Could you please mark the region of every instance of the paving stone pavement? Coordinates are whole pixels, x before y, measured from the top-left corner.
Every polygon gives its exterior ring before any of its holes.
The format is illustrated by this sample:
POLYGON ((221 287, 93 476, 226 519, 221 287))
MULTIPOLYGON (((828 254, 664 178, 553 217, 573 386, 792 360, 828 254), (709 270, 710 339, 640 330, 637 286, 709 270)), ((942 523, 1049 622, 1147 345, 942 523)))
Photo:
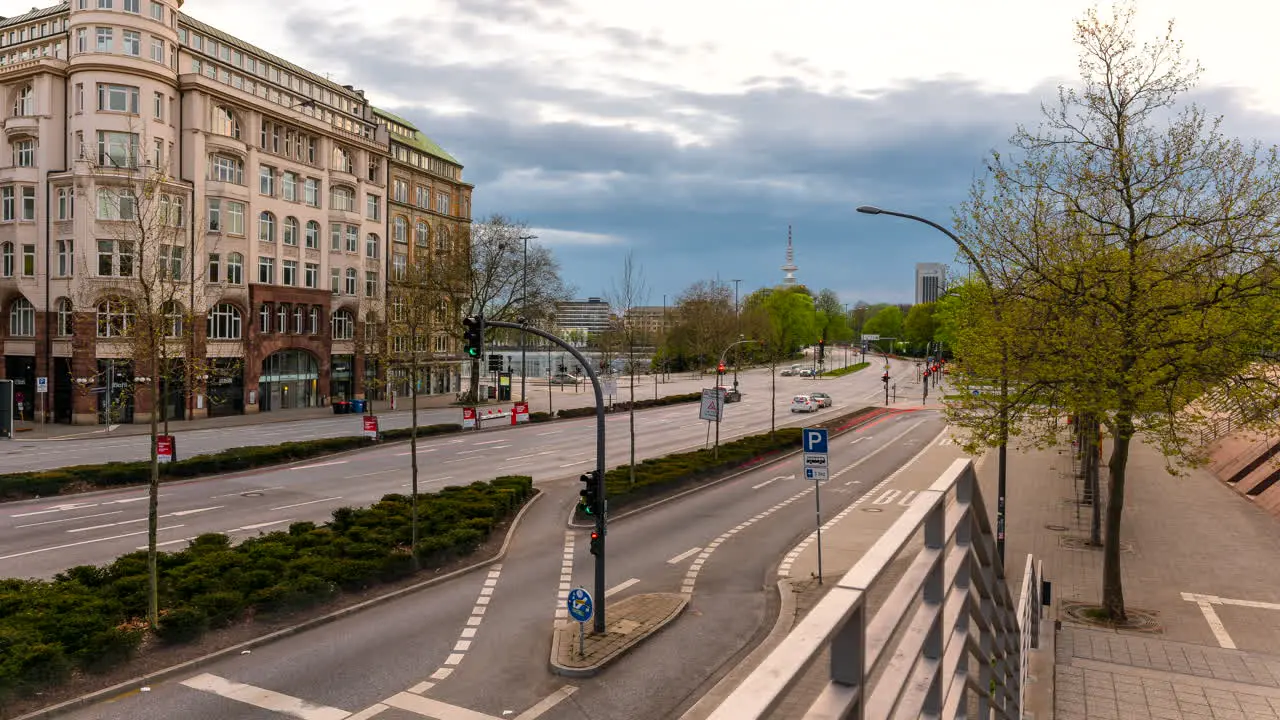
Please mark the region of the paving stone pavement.
POLYGON ((580 625, 573 621, 557 621, 552 659, 555 665, 567 669, 595 669, 613 660, 675 618, 687 604, 687 597, 677 593, 647 593, 627 597, 611 604, 604 633, 598 635, 591 632, 589 627, 581 643, 584 653, 580 654, 580 625))
MULTIPOLYGON (((1089 508, 1076 505, 1077 486, 1070 450, 1008 452, 1007 556, 1011 569, 1020 568, 1028 551, 1042 559, 1054 595, 1049 617, 1063 622, 1056 639, 1053 705, 1056 720, 1280 720, 1280 571, 1275 570, 1280 551, 1280 523, 1200 469, 1178 478, 1166 472, 1163 458, 1151 447, 1136 443, 1131 451, 1122 536, 1123 577, 1127 607, 1150 612, 1159 626, 1155 632, 1117 631, 1075 624, 1063 611, 1070 602, 1097 603, 1101 596, 1102 552, 1079 545, 1089 535, 1089 508)), ((994 513, 996 462, 979 467, 984 496, 994 513)))

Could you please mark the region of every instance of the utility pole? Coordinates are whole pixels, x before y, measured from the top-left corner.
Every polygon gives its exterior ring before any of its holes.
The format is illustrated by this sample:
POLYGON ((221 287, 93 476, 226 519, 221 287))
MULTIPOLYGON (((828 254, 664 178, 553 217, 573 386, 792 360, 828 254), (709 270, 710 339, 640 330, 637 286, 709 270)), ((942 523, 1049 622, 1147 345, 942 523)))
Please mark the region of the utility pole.
MULTIPOLYGON (((528 240, 537 239, 536 235, 521 235, 520 239, 523 244, 523 252, 522 293, 521 304, 523 317, 528 318, 528 240)), ((521 332, 520 337, 521 361, 521 402, 527 402, 525 377, 526 373, 526 333, 521 332)))
MULTIPOLYGON (((741 339, 741 327, 739 301, 739 284, 742 279, 733 279, 735 290, 734 302, 735 318, 735 330, 741 339)), ((737 390, 738 384, 738 352, 735 348, 733 355, 734 369, 734 376, 733 387, 737 390)))

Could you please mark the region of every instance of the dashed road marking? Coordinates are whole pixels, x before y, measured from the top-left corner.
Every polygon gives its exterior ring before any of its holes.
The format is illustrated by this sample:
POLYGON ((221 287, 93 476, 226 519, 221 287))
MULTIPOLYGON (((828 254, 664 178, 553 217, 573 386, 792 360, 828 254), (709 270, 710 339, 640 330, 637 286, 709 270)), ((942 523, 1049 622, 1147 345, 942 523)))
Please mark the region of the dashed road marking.
POLYGON ((641 581, 637 578, 631 578, 605 591, 605 598, 610 597, 634 585, 641 581))
POLYGON ((694 547, 689 550, 679 554, 671 558, 666 562, 669 564, 678 564, 702 550, 702 547, 694 547))
POLYGON ((566 596, 571 588, 573 572, 575 536, 571 531, 565 531, 561 571, 555 601, 555 617, 557 621, 569 618, 566 596))
POLYGON ((419 695, 434 687, 435 683, 447 679, 463 661, 482 622, 502 571, 502 564, 494 564, 489 570, 471 614, 466 621, 466 626, 461 631, 459 639, 440 667, 431 674, 428 679, 409 689, 409 692, 419 695))
POLYGON ((681 593, 687 596, 692 596, 698 575, 706 561, 720 545, 741 531, 780 510, 801 499, 814 490, 811 486, 804 490, 741 523, 717 537, 700 552, 691 565, 682 582, 681 593))

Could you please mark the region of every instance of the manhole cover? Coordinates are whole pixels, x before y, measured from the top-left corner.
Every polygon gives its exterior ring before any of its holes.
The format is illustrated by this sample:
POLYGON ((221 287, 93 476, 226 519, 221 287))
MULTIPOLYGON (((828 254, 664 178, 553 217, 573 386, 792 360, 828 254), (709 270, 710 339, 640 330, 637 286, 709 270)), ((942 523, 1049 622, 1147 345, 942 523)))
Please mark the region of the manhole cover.
POLYGON ((1044 526, 1051 531, 1059 532, 1068 530, 1069 528, 1066 526, 1051 524, 1044 526))
POLYGON ((253 491, 247 492, 241 494, 242 497, 260 497, 264 495, 264 493, 259 491, 253 491))
MULTIPOLYGON (((1077 536, 1059 536, 1059 545, 1066 549, 1082 551, 1101 551, 1103 546, 1091 544, 1088 538, 1077 536)), ((1132 543, 1127 541, 1121 541, 1120 546, 1121 553, 1134 553, 1134 547, 1132 543)))
POLYGON ((1067 621, 1089 626, 1153 634, 1163 634, 1163 628, 1159 620, 1159 612, 1129 607, 1126 608, 1126 620, 1122 623, 1116 623, 1101 617, 1101 609, 1099 605, 1075 602, 1061 602, 1061 612, 1067 621))
POLYGON ((882 512, 882 509, 878 508, 864 508, 863 510, 864 512, 877 513, 882 512))

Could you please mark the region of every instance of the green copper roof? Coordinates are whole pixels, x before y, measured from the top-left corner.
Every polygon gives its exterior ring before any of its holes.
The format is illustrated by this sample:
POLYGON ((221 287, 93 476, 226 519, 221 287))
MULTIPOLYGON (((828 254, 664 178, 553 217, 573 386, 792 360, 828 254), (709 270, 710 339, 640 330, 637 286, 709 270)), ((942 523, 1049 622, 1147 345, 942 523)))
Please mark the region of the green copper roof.
POLYGON ((462 164, 436 143, 424 134, 411 122, 390 112, 374 107, 374 114, 413 130, 415 136, 411 139, 392 133, 391 137, 395 140, 428 154, 447 161, 461 167, 462 164))

